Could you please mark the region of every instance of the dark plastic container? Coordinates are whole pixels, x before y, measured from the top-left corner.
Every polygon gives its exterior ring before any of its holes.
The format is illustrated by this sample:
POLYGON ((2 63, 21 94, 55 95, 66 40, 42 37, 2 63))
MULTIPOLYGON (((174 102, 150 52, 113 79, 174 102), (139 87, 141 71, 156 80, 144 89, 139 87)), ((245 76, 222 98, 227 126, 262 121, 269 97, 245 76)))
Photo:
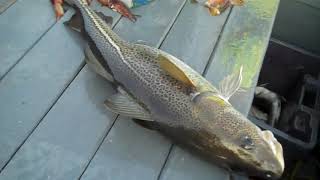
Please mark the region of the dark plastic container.
POLYGON ((248 118, 257 125, 263 129, 272 131, 277 139, 283 146, 286 163, 293 160, 300 159, 314 149, 317 143, 320 117, 320 80, 314 77, 319 74, 320 59, 312 57, 274 42, 270 42, 270 43, 260 75, 259 80, 259 84, 268 84, 267 88, 281 95, 286 95, 290 94, 297 100, 293 102, 295 106, 292 109, 293 113, 293 117, 290 117, 288 122, 293 130, 288 133, 282 131, 265 123, 265 122, 249 115, 248 118), (305 74, 303 79, 297 86, 293 83, 299 81, 298 78, 301 74, 305 74), (301 72, 290 70, 296 67, 303 67, 301 72), (305 131, 310 133, 301 137, 299 137, 300 131, 305 131), (304 99, 310 99, 307 101, 304 99), (310 73, 311 75, 306 75, 310 73))

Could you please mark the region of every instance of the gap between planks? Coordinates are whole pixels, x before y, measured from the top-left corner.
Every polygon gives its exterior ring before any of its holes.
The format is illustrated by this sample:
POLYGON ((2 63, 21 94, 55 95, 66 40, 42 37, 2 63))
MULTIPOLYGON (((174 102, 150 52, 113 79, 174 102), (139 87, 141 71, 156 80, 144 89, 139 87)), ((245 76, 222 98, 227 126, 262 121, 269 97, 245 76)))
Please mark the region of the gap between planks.
POLYGON ((228 21, 233 9, 233 8, 232 6, 227 17, 223 25, 220 33, 218 37, 217 42, 214 47, 212 51, 211 55, 210 55, 206 65, 202 73, 203 76, 206 77, 208 71, 213 61, 213 58, 216 51, 219 43, 223 34, 223 32, 228 21))
POLYGON ((88 168, 90 164, 99 150, 101 146, 105 140, 107 136, 113 127, 116 121, 119 117, 120 115, 118 114, 113 121, 111 125, 106 131, 106 132, 103 137, 101 141, 99 142, 97 147, 92 155, 89 159, 89 160, 86 164, 83 170, 80 175, 77 179, 80 180, 88 168))
MULTIPOLYGON (((72 83, 78 75, 82 70, 86 64, 84 60, 80 65, 79 69, 76 71, 74 75, 71 79, 67 84, 57 96, 56 100, 53 103, 44 114, 37 123, 34 127, 27 135, 25 138, 14 151, 11 155, 9 159, 5 162, 5 164, 0 170, 0 174, 7 166, 12 159, 20 149, 25 143, 35 130, 40 124, 46 116, 58 101, 60 98, 72 83)), ((56 23, 57 25, 57 22, 55 22, 37 41, 33 44, 19 60, 6 74, 23 58, 41 39, 56 23)), ((114 28, 121 18, 121 16, 118 16, 116 20, 112 27, 113 28, 114 28)), ((68 11, 64 14, 70 13, 70 11, 68 11)), ((0 78, 0 82, 2 79, 2 78, 0 78)))
POLYGON ((9 68, 1 77, 0 75, 0 83, 12 69, 14 69, 15 66, 29 53, 42 38, 49 32, 52 28, 53 27, 57 24, 57 21, 50 26, 48 28, 32 45, 28 48, 16 62, 10 67, 9 68))

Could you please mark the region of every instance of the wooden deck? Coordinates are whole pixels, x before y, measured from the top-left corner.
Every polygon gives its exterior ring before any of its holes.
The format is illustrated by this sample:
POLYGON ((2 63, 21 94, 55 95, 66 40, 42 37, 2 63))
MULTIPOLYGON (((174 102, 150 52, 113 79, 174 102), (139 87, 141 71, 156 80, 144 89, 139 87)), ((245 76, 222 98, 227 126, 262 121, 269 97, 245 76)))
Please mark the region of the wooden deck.
MULTIPOLYGON (((61 20, 56 23, 50 0, 0 0, 0 160, 0 180, 28 179, 32 180, 55 179, 99 179, 122 180, 126 179, 165 180, 196 179, 200 180, 229 179, 229 172, 206 162, 180 148, 158 133, 141 127, 125 117, 121 117, 106 110, 103 105, 104 100, 115 91, 110 84, 90 70, 84 62, 83 46, 85 42, 78 34, 64 26, 63 22, 73 14, 73 10, 69 9, 61 20)), ((153 3, 133 10, 135 14, 141 15, 137 22, 133 23, 111 11, 93 3, 95 8, 114 18, 113 28, 121 37, 132 42, 142 40, 147 44, 164 50, 183 60, 216 85, 225 75, 244 64, 244 81, 241 86, 247 91, 232 97, 232 104, 246 115, 252 102, 253 91, 269 39, 279 0, 249 0, 244 7, 235 7, 218 17, 211 17, 205 8, 185 0, 155 0, 153 3)))

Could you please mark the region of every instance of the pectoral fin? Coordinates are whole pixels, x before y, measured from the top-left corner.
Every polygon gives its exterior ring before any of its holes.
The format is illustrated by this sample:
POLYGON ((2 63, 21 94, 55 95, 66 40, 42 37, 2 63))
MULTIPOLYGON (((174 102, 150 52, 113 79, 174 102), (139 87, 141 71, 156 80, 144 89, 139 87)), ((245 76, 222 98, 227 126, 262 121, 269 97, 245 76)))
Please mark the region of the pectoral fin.
POLYGON ((235 92, 239 90, 241 84, 242 78, 242 71, 243 67, 241 66, 239 70, 239 71, 233 73, 229 75, 222 80, 219 85, 219 89, 220 93, 223 97, 224 99, 229 100, 229 99, 235 92))
POLYGON ((184 70, 179 67, 175 62, 170 60, 168 57, 161 54, 160 53, 158 57, 158 61, 159 63, 161 68, 166 71, 169 75, 179 81, 188 86, 195 87, 195 85, 194 83, 188 76, 184 71, 184 70))
POLYGON ((149 121, 153 121, 149 112, 139 104, 136 102, 131 98, 122 94, 119 93, 112 96, 108 99, 104 103, 107 108, 114 112, 124 116, 131 117, 135 119, 137 119, 149 121))

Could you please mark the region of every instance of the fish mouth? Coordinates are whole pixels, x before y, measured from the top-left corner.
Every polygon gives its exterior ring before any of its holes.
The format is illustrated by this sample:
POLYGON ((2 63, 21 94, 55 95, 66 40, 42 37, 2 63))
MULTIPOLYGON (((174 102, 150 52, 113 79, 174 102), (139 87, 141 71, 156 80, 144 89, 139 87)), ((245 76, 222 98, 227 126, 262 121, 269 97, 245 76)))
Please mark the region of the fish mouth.
POLYGON ((282 146, 274 136, 272 132, 268 130, 264 130, 263 132, 262 130, 262 136, 265 141, 271 148, 272 152, 276 158, 277 161, 280 166, 280 169, 277 169, 277 173, 281 175, 284 170, 284 163, 283 150, 282 146))

